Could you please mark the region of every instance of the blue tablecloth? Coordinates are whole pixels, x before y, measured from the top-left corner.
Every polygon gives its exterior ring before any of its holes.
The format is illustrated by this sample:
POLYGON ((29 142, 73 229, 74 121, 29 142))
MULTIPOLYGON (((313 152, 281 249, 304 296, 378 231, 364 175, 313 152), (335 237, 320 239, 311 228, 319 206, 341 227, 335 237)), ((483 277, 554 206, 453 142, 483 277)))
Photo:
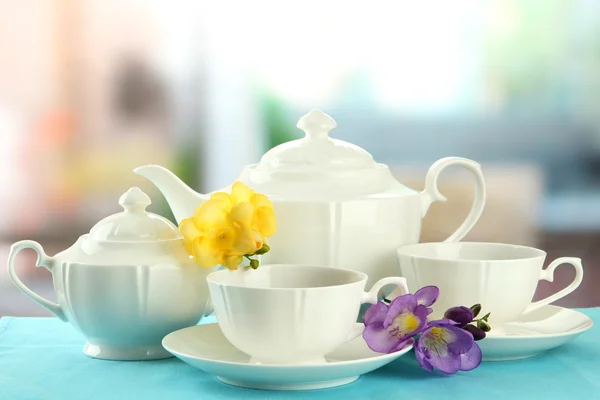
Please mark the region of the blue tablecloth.
MULTIPOLYGON (((419 368, 411 353, 382 368, 364 376, 352 384, 336 388, 302 392, 277 392, 252 390, 229 386, 219 382, 214 377, 194 368, 175 358, 157 361, 135 362, 119 362, 90 359, 82 353, 83 338, 68 324, 53 318, 23 318, 5 317, 0 320, 0 399, 14 400, 139 399, 211 399, 248 398, 255 399, 304 398, 393 400, 400 399, 449 399, 505 400, 526 399, 600 399, 600 326, 596 325, 567 345, 531 359, 511 362, 485 363, 475 370, 450 376, 435 373, 431 374, 419 368)), ((600 321, 600 309, 581 309, 596 321, 600 321)))

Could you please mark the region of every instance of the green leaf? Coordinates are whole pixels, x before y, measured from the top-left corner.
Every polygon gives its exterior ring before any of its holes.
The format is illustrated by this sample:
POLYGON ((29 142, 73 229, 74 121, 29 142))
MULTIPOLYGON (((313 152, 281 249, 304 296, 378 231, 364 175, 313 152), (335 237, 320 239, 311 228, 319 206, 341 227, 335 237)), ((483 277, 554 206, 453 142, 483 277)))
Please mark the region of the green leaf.
POLYGON ((476 318, 481 311, 482 308, 480 304, 476 304, 470 307, 474 314, 473 318, 476 318))

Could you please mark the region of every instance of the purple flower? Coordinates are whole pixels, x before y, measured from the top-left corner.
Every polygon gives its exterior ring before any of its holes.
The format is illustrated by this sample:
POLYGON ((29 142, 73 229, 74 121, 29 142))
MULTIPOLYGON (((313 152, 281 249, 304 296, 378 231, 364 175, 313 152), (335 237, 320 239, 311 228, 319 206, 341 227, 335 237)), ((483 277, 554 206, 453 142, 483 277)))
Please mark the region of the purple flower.
POLYGON ((365 328, 363 332, 363 337, 368 346, 374 351, 382 353, 391 353, 399 350, 403 348, 412 341, 412 337, 426 329, 428 310, 424 304, 420 304, 416 296, 412 294, 405 294, 394 299, 389 306, 382 302, 380 302, 368 308, 364 316, 364 320, 365 328))
POLYGON ((421 334, 415 345, 415 352, 417 360, 422 367, 430 372, 435 368, 447 374, 454 374, 460 370, 467 371, 471 370, 480 365, 482 357, 481 350, 474 340, 472 334, 467 331, 455 326, 447 320, 432 321, 425 330, 421 334))
POLYGON ((474 312, 470 308, 463 306, 458 307, 453 307, 447 310, 444 315, 444 318, 450 320, 455 321, 458 326, 462 328, 464 327, 472 321, 474 317, 474 312))

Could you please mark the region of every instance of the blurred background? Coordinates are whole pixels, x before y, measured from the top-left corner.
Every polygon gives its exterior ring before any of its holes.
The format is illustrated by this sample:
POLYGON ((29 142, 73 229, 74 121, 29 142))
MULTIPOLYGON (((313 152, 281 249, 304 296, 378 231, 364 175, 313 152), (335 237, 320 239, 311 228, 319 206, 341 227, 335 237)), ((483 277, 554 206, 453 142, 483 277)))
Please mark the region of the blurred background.
MULTIPOLYGON (((231 183, 245 164, 257 162, 267 149, 303 135, 294 125, 310 108, 321 108, 338 121, 332 136, 364 147, 377 161, 388 164, 402 183, 421 191, 426 170, 438 157, 463 156, 482 162, 488 185, 488 203, 483 217, 468 238, 540 246, 549 252, 547 263, 557 256, 583 257, 586 276, 582 287, 556 304, 571 307, 600 306, 600 265, 600 2, 592 0, 375 1, 355 4, 340 1, 248 2, 181 0, 0 0, 0 258, 6 260, 10 244, 21 239, 37 239, 51 256, 69 246, 103 217, 119 211, 118 197, 131 186, 139 186, 153 198, 152 211, 173 218, 160 192, 131 170, 146 163, 164 164, 197 190, 208 192, 231 183)), ((425 222, 422 241, 443 240, 465 218, 473 196, 472 178, 461 170, 447 170, 440 186, 451 201, 433 206, 425 222)), ((49 315, 11 285, 4 265, 0 270, 0 315, 49 315)), ((19 273, 25 283, 49 298, 54 298, 49 272, 34 268, 35 255, 26 251, 19 256, 19 273)), ((541 282, 536 298, 566 285, 575 274, 567 267, 558 269, 555 283, 541 282)))

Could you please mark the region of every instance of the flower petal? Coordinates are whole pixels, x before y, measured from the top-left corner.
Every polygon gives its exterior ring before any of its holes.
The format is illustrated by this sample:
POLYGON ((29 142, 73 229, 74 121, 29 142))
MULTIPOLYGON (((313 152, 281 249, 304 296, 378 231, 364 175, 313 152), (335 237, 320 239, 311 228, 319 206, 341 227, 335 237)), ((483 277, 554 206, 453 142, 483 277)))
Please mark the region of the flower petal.
POLYGON ((453 374, 459 371, 461 366, 461 360, 460 356, 454 354, 448 353, 444 355, 433 352, 431 352, 431 357, 427 361, 434 367, 447 374, 453 374))
POLYGON ((374 324, 367 325, 364 330, 362 335, 369 348, 376 352, 383 353, 387 353, 399 345, 400 341, 396 336, 390 335, 387 329, 383 327, 383 324, 379 323, 372 323, 374 324))
POLYGON ((242 256, 246 254, 252 254, 258 249, 256 248, 257 242, 253 233, 247 226, 238 223, 234 223, 232 227, 233 233, 233 239, 230 247, 228 250, 228 255, 242 256))
POLYGON ((231 270, 237 270, 239 265, 243 262, 243 257, 241 256, 227 256, 223 258, 223 260, 222 265, 227 268, 231 270))
POLYGON ((231 209, 232 205, 233 202, 231 196, 227 193, 221 192, 217 192, 213 194, 212 194, 210 198, 212 200, 218 201, 220 203, 218 203, 224 210, 228 211, 231 209))
MULTIPOLYGON (((262 248, 265 243, 266 245, 266 241, 258 232, 252 231, 255 242, 255 247, 256 251, 262 248)), ((253 251, 252 255, 254 253, 253 251)))
POLYGON ((428 325, 431 327, 436 326, 440 327, 447 326, 454 326, 459 324, 455 321, 446 319, 440 319, 442 320, 438 320, 430 321, 428 325))
POLYGON ((420 304, 428 307, 432 305, 436 301, 438 297, 440 292, 438 286, 427 286, 418 290, 414 295, 417 300, 418 304, 420 304))
POLYGON ((411 314, 417 306, 417 301, 414 295, 410 294, 405 294, 395 298, 389 306, 387 315, 382 325, 386 328, 390 326, 395 318, 402 313, 410 312, 411 314))
POLYGON ((218 200, 207 200, 195 211, 194 222, 197 228, 203 232, 211 228, 224 226, 226 220, 228 211, 223 208, 221 202, 218 200))
POLYGON ((398 345, 391 350, 390 349, 389 353, 393 353, 404 349, 406 346, 413 345, 415 341, 414 338, 409 338, 405 340, 400 342, 398 345))
POLYGON ((216 248, 212 244, 209 238, 198 237, 193 243, 193 254, 195 261, 199 266, 208 268, 216 266, 222 263, 222 253, 216 248))
POLYGON ((179 225, 179 231, 184 238, 188 241, 194 241, 198 237, 202 235, 202 233, 196 226, 193 218, 187 218, 183 219, 179 225))
POLYGON ((193 258, 193 254, 194 250, 193 251, 194 246, 193 245, 194 241, 190 240, 188 240, 184 238, 184 246, 188 254, 190 254, 193 258))
POLYGON ((255 215, 254 222, 256 226, 256 230, 263 236, 269 237, 273 235, 276 231, 276 218, 273 209, 266 207, 261 207, 256 209, 254 213, 255 215))
MULTIPOLYGON (((461 361, 460 354, 451 351, 450 347, 457 340, 457 336, 454 330, 462 330, 450 325, 444 325, 442 326, 434 326, 430 327, 423 332, 418 340, 416 348, 424 354, 424 358, 434 367, 445 373, 450 374, 456 373, 460 369, 461 361)), ((471 349, 469 347, 464 351, 471 349)))
POLYGON ((428 311, 427 307, 426 307, 422 305, 418 305, 412 313, 416 316, 419 321, 419 325, 415 331, 414 330, 413 335, 415 335, 421 332, 427 328, 427 319, 428 311))
POLYGON ((256 193, 251 196, 250 201, 255 208, 267 207, 272 209, 273 205, 269 198, 263 194, 260 194, 256 193))
POLYGON ((433 367, 429 361, 429 357, 430 357, 428 349, 419 346, 419 341, 418 339, 415 348, 415 353, 416 359, 420 366, 426 370, 430 372, 433 372, 433 367))
POLYGON ((482 358, 482 352, 480 348, 477 343, 473 343, 473 345, 469 351, 465 353, 460 356, 461 363, 460 370, 465 371, 469 371, 476 368, 481 364, 482 358))
POLYGON ((459 355, 463 354, 470 350, 473 345, 474 341, 473 336, 469 332, 457 327, 453 326, 447 326, 443 328, 446 332, 447 336, 448 350, 451 354, 459 355))
POLYGON ((249 226, 252 220, 253 215, 254 211, 254 207, 250 203, 244 202, 245 203, 240 203, 233 206, 229 215, 229 220, 232 222, 238 222, 241 224, 249 226))
POLYGON ((378 302, 368 308, 365 312, 363 319, 365 326, 375 323, 383 323, 386 316, 388 310, 388 306, 383 302, 378 302))
POLYGON ((243 202, 249 202, 254 193, 249 187, 240 181, 236 181, 232 186, 231 195, 233 202, 233 204, 237 204, 243 202))

